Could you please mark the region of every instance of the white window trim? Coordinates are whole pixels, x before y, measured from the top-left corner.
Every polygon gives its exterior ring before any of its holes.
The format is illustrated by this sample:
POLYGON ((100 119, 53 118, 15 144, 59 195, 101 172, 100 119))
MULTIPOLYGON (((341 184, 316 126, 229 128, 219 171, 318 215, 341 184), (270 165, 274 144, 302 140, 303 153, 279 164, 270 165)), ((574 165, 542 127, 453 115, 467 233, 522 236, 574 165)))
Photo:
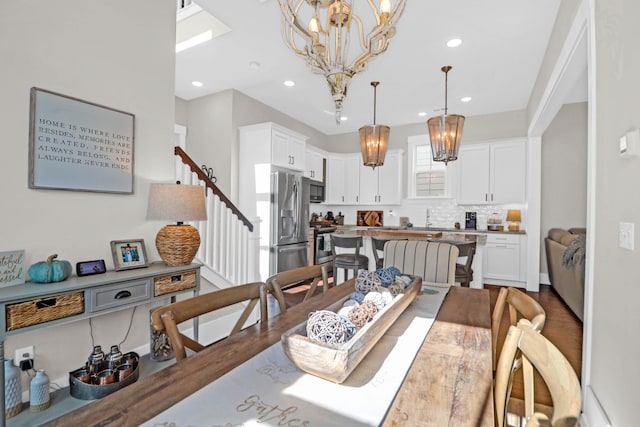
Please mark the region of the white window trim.
POLYGON ((427 134, 420 135, 409 136, 407 142, 408 151, 407 164, 408 175, 407 180, 408 185, 407 192, 407 198, 410 199, 424 200, 435 199, 448 199, 452 198, 451 193, 451 188, 452 182, 451 171, 447 166, 445 177, 445 196, 416 196, 416 185, 415 154, 417 145, 421 145, 430 144, 429 135, 427 134))

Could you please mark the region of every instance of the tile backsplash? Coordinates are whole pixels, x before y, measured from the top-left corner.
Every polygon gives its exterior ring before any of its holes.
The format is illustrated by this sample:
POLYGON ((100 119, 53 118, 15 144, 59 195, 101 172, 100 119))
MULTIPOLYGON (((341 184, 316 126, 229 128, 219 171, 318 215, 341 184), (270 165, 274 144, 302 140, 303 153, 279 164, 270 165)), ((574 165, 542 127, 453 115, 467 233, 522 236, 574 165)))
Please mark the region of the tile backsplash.
POLYGON ((496 213, 507 227, 506 216, 508 209, 520 209, 522 213, 521 229, 526 229, 526 211, 524 205, 458 205, 454 199, 404 199, 401 205, 389 206, 365 206, 327 205, 323 204, 311 205, 311 211, 324 213, 329 210, 335 213, 340 212, 344 215, 344 225, 353 225, 357 224, 357 211, 369 209, 384 210, 384 226, 398 226, 400 222, 400 217, 408 217, 413 226, 422 227, 427 226, 427 208, 429 211, 429 221, 432 227, 453 228, 457 221, 463 229, 465 225, 465 212, 470 211, 477 212, 477 229, 487 229, 487 218, 496 213))

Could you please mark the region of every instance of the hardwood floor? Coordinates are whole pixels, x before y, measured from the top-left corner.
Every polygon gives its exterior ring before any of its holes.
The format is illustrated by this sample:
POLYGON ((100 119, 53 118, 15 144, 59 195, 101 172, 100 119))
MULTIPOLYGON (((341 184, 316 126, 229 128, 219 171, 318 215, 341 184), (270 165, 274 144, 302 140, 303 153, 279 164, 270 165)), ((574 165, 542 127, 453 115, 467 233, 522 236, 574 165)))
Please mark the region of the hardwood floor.
MULTIPOLYGON (((542 333, 562 352, 569 361, 580 379, 582 362, 582 323, 549 285, 540 285, 540 292, 526 292, 542 305, 546 313, 546 323, 542 333)), ((303 285, 284 290, 285 299, 288 305, 293 305, 302 301, 308 287, 303 285)), ((550 397, 541 379, 537 378, 535 383, 536 389, 536 402, 545 405, 551 405, 550 397)), ((521 399, 523 395, 522 382, 517 376, 512 389, 512 398, 521 399)), ((492 311, 501 286, 486 284, 485 288, 490 291, 492 311)), ((268 311, 270 316, 275 315, 280 311, 274 298, 269 295, 268 311)), ((508 310, 505 310, 503 323, 505 327, 500 331, 501 341, 508 328, 508 310)))

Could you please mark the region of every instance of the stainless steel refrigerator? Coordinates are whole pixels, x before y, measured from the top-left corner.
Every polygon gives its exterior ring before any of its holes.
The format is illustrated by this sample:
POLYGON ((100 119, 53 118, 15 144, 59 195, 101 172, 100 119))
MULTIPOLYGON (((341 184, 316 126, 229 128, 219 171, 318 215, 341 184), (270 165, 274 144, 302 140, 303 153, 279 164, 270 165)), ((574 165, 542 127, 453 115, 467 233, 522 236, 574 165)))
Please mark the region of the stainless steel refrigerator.
POLYGON ((308 240, 309 218, 309 185, 308 178, 303 178, 302 174, 281 170, 273 170, 271 186, 271 217, 270 248, 270 275, 295 268, 308 265, 308 254, 309 244, 308 240))

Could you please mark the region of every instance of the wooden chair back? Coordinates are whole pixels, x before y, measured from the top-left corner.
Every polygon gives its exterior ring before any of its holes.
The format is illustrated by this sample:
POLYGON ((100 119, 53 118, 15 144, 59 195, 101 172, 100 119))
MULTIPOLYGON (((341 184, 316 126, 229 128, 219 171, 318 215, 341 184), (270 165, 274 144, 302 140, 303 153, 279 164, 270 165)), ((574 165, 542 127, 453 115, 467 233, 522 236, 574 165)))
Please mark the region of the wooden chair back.
POLYGON ((186 358, 186 347, 198 353, 206 347, 180 332, 178 328, 179 324, 205 314, 240 303, 248 302, 229 335, 233 335, 241 330, 255 307, 259 302, 260 322, 267 322, 267 311, 266 286, 262 281, 234 286, 173 303, 155 310, 151 315, 153 328, 157 331, 166 333, 170 339, 177 361, 186 358))
POLYGON ((494 391, 494 402, 496 413, 496 425, 500 427, 505 426, 508 405, 513 377, 519 359, 521 360, 523 373, 530 386, 525 388, 525 414, 527 427, 540 426, 562 427, 577 426, 581 410, 581 390, 580 383, 574 370, 563 354, 526 319, 521 319, 516 326, 511 326, 504 343, 497 366, 494 391), (535 412, 533 402, 533 375, 534 369, 539 373, 549 390, 553 404, 551 418, 541 412, 535 412))
POLYGON ((492 331, 492 339, 493 369, 496 370, 498 350, 498 344, 504 309, 508 304, 509 312, 510 325, 515 326, 519 319, 523 318, 528 320, 536 331, 541 332, 544 327, 546 319, 546 314, 542 306, 535 300, 524 292, 512 287, 501 287, 492 315, 491 327, 492 331))
POLYGON ((326 265, 311 265, 297 268, 276 274, 268 278, 266 282, 267 290, 272 293, 278 302, 281 313, 286 311, 287 307, 283 293, 283 289, 289 288, 295 285, 309 283, 310 286, 303 300, 304 302, 315 294, 318 285, 322 280, 322 288, 325 293, 328 289, 328 274, 326 265))

